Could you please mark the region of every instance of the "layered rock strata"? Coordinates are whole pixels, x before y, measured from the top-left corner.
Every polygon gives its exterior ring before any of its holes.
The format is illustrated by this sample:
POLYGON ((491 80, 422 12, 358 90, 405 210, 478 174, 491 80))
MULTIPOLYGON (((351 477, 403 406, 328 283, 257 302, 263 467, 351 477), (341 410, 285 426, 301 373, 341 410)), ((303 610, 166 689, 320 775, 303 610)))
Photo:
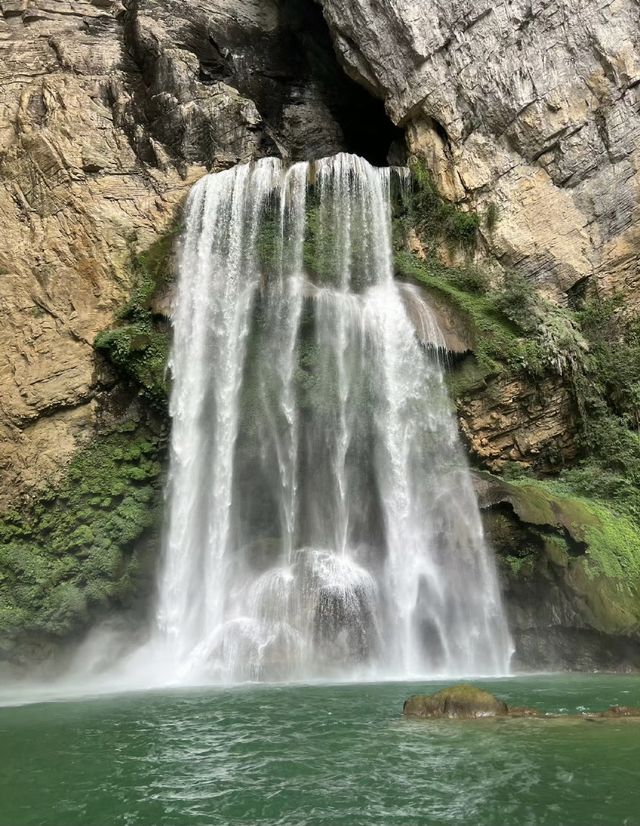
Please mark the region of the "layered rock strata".
POLYGON ((588 277, 602 294, 622 289, 638 310, 638 241, 640 236, 639 165, 640 26, 636 0, 539 0, 514 0, 499 4, 483 0, 320 0, 345 70, 384 101, 391 119, 407 129, 411 149, 426 159, 444 196, 485 208, 493 202, 501 218, 493 230, 484 230, 485 245, 507 266, 516 266, 557 298, 588 277))

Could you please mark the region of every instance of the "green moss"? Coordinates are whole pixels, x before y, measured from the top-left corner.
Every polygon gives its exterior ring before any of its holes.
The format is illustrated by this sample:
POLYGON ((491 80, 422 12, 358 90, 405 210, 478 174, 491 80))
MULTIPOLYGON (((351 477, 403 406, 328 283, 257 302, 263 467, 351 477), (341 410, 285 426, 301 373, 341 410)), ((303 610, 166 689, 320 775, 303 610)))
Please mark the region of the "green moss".
POLYGON ((413 157, 410 164, 412 175, 412 190, 409 202, 405 204, 406 212, 400 217, 405 227, 412 226, 424 242, 430 244, 435 240, 442 240, 451 247, 459 247, 470 249, 475 245, 480 218, 476 213, 463 210, 458 206, 442 198, 438 192, 431 175, 422 159, 413 157))
POLYGON ((631 583, 636 582, 640 588, 640 526, 623 501, 609 500, 605 498, 588 498, 578 494, 570 484, 571 474, 563 475, 557 480, 542 480, 522 479, 510 483, 511 490, 518 492, 517 511, 521 518, 531 523, 555 525, 566 529, 575 540, 586 543, 589 572, 593 575, 602 575, 631 583))
POLYGON ((599 504, 590 503, 590 512, 595 518, 595 524, 587 524, 585 531, 585 538, 588 546, 589 570, 594 575, 601 573, 608 577, 621 580, 626 583, 635 583, 640 586, 640 527, 627 518, 599 504))
POLYGON ((521 579, 525 579, 533 573, 534 561, 534 557, 530 556, 521 556, 508 555, 501 557, 503 564, 507 565, 510 571, 513 576, 521 579))
POLYGON ((516 362, 522 358, 523 344, 514 325, 496 305, 494 300, 488 295, 475 289, 468 291, 468 282, 463 271, 453 268, 446 268, 432 260, 422 262, 409 252, 398 252, 395 256, 395 266, 397 274, 403 278, 419 281, 434 290, 464 318, 473 341, 474 353, 477 361, 485 375, 502 372, 506 364, 516 362))
POLYGON ((567 542, 565 538, 561 536, 546 536, 544 539, 544 546, 547 557, 557 566, 564 568, 568 567, 569 557, 569 552, 567 542))
POLYGON ((151 309, 152 303, 159 293, 169 285, 174 278, 173 259, 174 246, 182 227, 178 220, 174 220, 168 231, 162 235, 150 246, 140 253, 132 254, 131 261, 131 266, 133 278, 133 288, 129 300, 119 314, 119 320, 128 321, 138 319, 146 320, 151 309))
POLYGON ((164 325, 160 328, 150 317, 145 320, 139 320, 127 325, 104 331, 97 336, 94 343, 96 350, 104 354, 118 371, 140 387, 145 398, 158 410, 165 410, 169 389, 167 369, 170 346, 168 329, 164 325))
POLYGON ((608 634, 640 634, 640 526, 624 511, 616 510, 612 504, 577 496, 564 481, 523 479, 508 481, 481 472, 486 488, 484 494, 492 504, 484 513, 484 522, 506 580, 517 595, 521 586, 545 593, 550 588, 559 588, 575 607, 586 625, 608 634))
POLYGON ((43 491, 38 498, 19 513, 9 512, 0 517, 0 635, 6 654, 26 635, 63 636, 84 625, 89 617, 108 605, 124 603, 134 595, 138 583, 139 565, 133 550, 137 542, 160 524, 163 440, 143 426, 135 430, 125 428, 100 437, 74 457, 61 483, 43 491))
POLYGON ((450 397, 455 400, 486 387, 487 381, 495 371, 493 365, 485 366, 481 365, 472 355, 455 366, 455 369, 449 371, 445 374, 445 378, 450 397))
POLYGON ((99 333, 94 342, 95 349, 106 357, 121 375, 139 388, 145 400, 158 411, 165 412, 169 391, 167 368, 170 346, 170 333, 166 320, 153 313, 153 302, 160 292, 167 287, 173 277, 173 247, 180 228, 176 222, 173 227, 143 252, 132 256, 131 265, 133 285, 130 298, 118 314, 118 324, 114 327, 99 333))

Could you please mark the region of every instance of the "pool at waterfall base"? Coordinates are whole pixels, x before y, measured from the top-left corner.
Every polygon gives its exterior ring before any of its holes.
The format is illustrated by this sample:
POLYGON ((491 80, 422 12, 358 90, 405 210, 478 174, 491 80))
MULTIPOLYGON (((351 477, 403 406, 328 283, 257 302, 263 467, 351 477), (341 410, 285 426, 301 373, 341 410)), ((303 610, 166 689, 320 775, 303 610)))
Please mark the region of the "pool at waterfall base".
MULTIPOLYGON (((640 721, 626 720, 590 722, 577 718, 415 722, 401 717, 403 700, 412 693, 434 691, 452 681, 322 684, 260 684, 142 692, 54 702, 48 701, 0 708, 0 826, 276 826, 440 826, 518 826, 544 824, 551 826, 634 826, 640 822, 640 721)), ((547 712, 568 714, 605 709, 612 704, 640 705, 640 676, 617 675, 565 675, 534 675, 476 682, 513 705, 529 705, 547 712)), ((21 690, 20 703, 29 694, 21 690)))

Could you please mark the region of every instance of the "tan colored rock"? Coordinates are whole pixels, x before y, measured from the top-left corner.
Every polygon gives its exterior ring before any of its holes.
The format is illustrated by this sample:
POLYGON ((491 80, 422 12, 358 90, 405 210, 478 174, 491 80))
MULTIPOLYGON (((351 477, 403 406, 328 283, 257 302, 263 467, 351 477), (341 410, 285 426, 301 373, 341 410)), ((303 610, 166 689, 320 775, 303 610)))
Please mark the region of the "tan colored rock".
MULTIPOLYGON (((288 149, 285 139, 264 122, 255 101, 238 89, 249 84, 260 94, 273 83, 271 62, 282 60, 263 46, 276 41, 281 20, 275 0, 201 0, 183 5, 157 0, 131 0, 125 4, 100 0, 4 0, 0 5, 0 458, 0 510, 15 503, 58 474, 76 448, 92 436, 102 392, 112 384, 92 348, 96 334, 109 325, 131 286, 130 255, 146 248, 173 223, 191 184, 209 169, 218 169, 265 154, 288 149), (248 80, 244 74, 245 56, 253 49, 260 59, 248 80)), ((290 94, 305 103, 304 117, 312 124, 308 144, 336 151, 342 147, 342 134, 326 108, 313 106, 314 96, 300 79, 290 94)))
POLYGON ((507 705, 492 694, 470 684, 461 684, 443 689, 431 695, 414 695, 405 700, 403 707, 403 714, 411 718, 432 719, 470 719, 504 717, 508 715, 509 711, 507 705))
POLYGON ((499 376, 463 395, 458 404, 458 415, 462 434, 470 451, 484 466, 499 472, 506 462, 515 462, 541 470, 552 470, 575 456, 575 414, 569 391, 560 378, 548 377, 537 382, 528 379, 499 376))
POLYGON ((0 506, 8 506, 21 491, 26 493, 53 478, 78 445, 90 438, 96 414, 95 397, 100 388, 92 344, 96 334, 111 322, 114 311, 129 288, 128 262, 134 237, 142 248, 169 222, 189 183, 203 171, 194 169, 186 179, 174 172, 143 171, 126 136, 116 127, 109 97, 114 85, 123 88, 126 58, 119 35, 119 22, 91 3, 52 3, 29 4, 23 14, 0 19, 0 176, 0 231, 3 241, 0 253, 0 400, 0 506), (83 19, 100 19, 107 30, 93 37, 84 33, 83 19))

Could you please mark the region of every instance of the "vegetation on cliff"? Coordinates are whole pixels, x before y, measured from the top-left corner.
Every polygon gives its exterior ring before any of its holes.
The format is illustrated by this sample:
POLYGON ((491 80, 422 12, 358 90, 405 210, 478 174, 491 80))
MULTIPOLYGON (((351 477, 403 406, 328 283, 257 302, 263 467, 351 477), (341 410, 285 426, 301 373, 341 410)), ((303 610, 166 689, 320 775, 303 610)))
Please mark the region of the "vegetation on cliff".
MULTIPOLYGON (((410 164, 411 180, 409 197, 405 198, 404 209, 399 218, 406 232, 414 229, 423 239, 428 239, 431 247, 438 242, 443 241, 450 247, 461 246, 468 249, 472 248, 476 241, 478 229, 481 223, 480 215, 473 211, 464 210, 441 197, 427 167, 421 159, 413 157, 410 164)), ((487 222, 495 225, 497 214, 494 207, 487 216, 487 222)))
POLYGON ((131 422, 102 436, 74 457, 61 483, 44 490, 34 502, 17 511, 3 514, 0 521, 0 654, 17 660, 29 657, 29 643, 40 648, 50 639, 63 637, 84 625, 109 605, 131 605, 144 579, 144 556, 133 552, 140 540, 157 529, 160 522, 163 438, 148 427, 131 422))
POLYGON ((168 394, 167 364, 170 332, 165 317, 155 309, 158 298, 171 282, 173 245, 178 225, 131 259, 132 292, 117 316, 116 326, 97 335, 94 348, 106 357, 143 409, 142 417, 131 408, 118 423, 97 434, 89 445, 74 456, 61 481, 44 488, 34 500, 0 517, 0 655, 16 661, 46 654, 50 643, 79 631, 108 608, 132 606, 138 594, 149 586, 151 561, 158 544, 161 521, 161 494, 166 448, 166 414, 168 394))
POLYGON ((527 599, 522 587, 545 596, 559 614, 575 612, 583 626, 608 635, 640 635, 640 320, 627 318, 620 298, 575 297, 564 307, 547 300, 523 275, 471 262, 478 227, 496 225, 497 213, 475 221, 476 230, 461 241, 450 231, 451 217, 438 225, 438 216, 452 215, 456 208, 438 209, 432 205, 433 186, 423 174, 414 175, 413 190, 396 215, 396 271, 400 277, 420 283, 448 304, 467 328, 473 347, 473 356, 453 364, 449 383, 455 399, 491 394, 494 377, 517 377, 534 386, 549 376, 556 376, 566 387, 573 402, 573 417, 576 433, 576 460, 570 464, 560 463, 553 478, 516 463, 503 462, 503 480, 494 479, 493 486, 503 492, 487 503, 485 522, 507 580, 516 583, 515 600, 527 599), (442 264, 441 242, 456 244, 463 254, 457 267, 442 264), (417 237, 420 256, 408 251, 411 232, 417 237))
MULTIPOLYGON (((467 327, 473 346, 473 360, 466 359, 451 371, 451 388, 457 399, 472 391, 490 392, 492 376, 521 374, 534 383, 549 373, 561 377, 573 394, 578 434, 578 462, 570 467, 561 467, 555 479, 537 479, 517 464, 504 467, 513 494, 521 503, 518 517, 528 531, 518 537, 500 512, 493 521, 497 536, 502 525, 505 541, 500 553, 510 575, 525 578, 546 564, 566 571, 572 587, 586 602, 593 622, 605 631, 621 633, 640 626, 640 323, 625 317, 620 299, 575 301, 572 307, 560 307, 543 298, 524 277, 471 262, 480 227, 491 229, 500 218, 494 209, 483 216, 462 210, 440 198, 423 167, 413 165, 415 184, 396 215, 396 271, 400 277, 421 283, 452 307, 467 327), (423 258, 408 251, 406 240, 410 231, 430 240, 423 258), (462 252, 463 263, 447 267, 438 256, 437 243, 462 252)), ((110 604, 128 605, 143 581, 144 556, 133 553, 135 546, 160 524, 159 500, 164 439, 144 426, 130 424, 101 437, 74 458, 61 485, 50 488, 20 513, 6 513, 0 521, 0 631, 13 657, 16 639, 65 636, 110 604)), ((157 301, 172 281, 172 249, 179 228, 176 224, 145 251, 131 256, 133 290, 113 327, 97 335, 95 347, 149 408, 164 417, 167 412, 169 327, 157 301)), ((331 240, 321 234, 318 202, 310 192, 303 264, 315 281, 327 276, 331 240)), ((301 406, 326 402, 316 398, 313 368, 316 360, 312 332, 303 325, 298 380, 301 406)), ((277 269, 281 247, 275 219, 263 221, 257 243, 262 264, 268 269, 277 269)))
MULTIPOLYGON (((432 183, 420 164, 414 164, 414 186, 409 198, 402 204, 396 217, 397 242, 396 267, 399 276, 425 284, 453 306, 469 327, 479 374, 486 377, 500 373, 522 373, 533 382, 551 373, 561 376, 573 397, 578 428, 578 466, 563 471, 563 483, 580 495, 614 502, 640 521, 640 319, 627 319, 621 297, 603 299, 590 296, 573 302, 573 306, 562 307, 543 297, 525 276, 511 271, 497 273, 483 265, 469 263, 459 266, 444 266, 432 241, 443 234, 451 241, 457 237, 449 233, 447 220, 434 228, 434 214, 447 215, 457 207, 435 209, 430 203, 435 196, 432 183), (406 240, 408 221, 421 236, 431 234, 431 246, 425 244, 428 254, 423 260, 407 250, 406 240)), ((453 382, 454 393, 464 394, 467 385, 453 382)), ((499 220, 493 212, 484 223, 499 220)), ((482 224, 476 215, 475 227, 482 224)))
POLYGON ((169 330, 165 316, 154 309, 154 303, 158 296, 169 287, 172 277, 173 246, 180 228, 175 221, 170 230, 140 254, 132 254, 131 263, 133 287, 129 300, 119 312, 116 325, 100 333, 95 340, 94 347, 109 360, 121 376, 140 390, 145 400, 158 412, 166 411, 169 388, 167 370, 170 341, 169 330))
POLYGON ((489 533, 507 577, 523 580, 548 579, 550 589, 553 583, 561 582, 566 594, 581 602, 585 621, 604 633, 640 633, 640 525, 611 502, 607 503, 576 495, 566 483, 558 480, 540 480, 527 477, 509 481, 479 473, 478 480, 481 501, 488 509, 486 522, 489 533))

